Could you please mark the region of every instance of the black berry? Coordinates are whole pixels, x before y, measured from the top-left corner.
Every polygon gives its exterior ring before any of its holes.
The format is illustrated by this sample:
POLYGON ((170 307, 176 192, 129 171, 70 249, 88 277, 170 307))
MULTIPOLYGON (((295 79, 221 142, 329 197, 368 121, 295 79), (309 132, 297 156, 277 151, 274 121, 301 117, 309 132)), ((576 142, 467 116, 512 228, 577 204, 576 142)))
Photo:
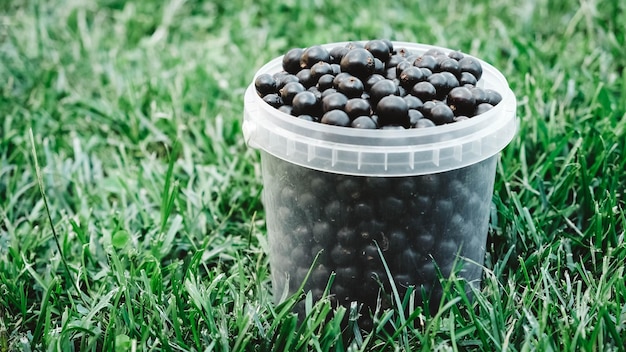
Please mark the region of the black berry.
POLYGON ((336 110, 331 110, 325 113, 322 117, 320 121, 321 123, 326 124, 338 126, 349 126, 351 123, 351 121, 347 114, 342 110, 336 110))
POLYGON ((435 87, 432 83, 426 81, 422 81, 415 84, 411 89, 410 94, 424 101, 435 99, 437 95, 437 91, 435 87))
POLYGON ((266 95, 271 93, 275 93, 277 88, 275 79, 269 74, 260 74, 255 80, 255 87, 258 94, 262 97, 266 95))
POLYGON ((450 123, 454 121, 454 114, 450 107, 442 103, 440 103, 435 105, 431 110, 430 108, 430 114, 426 117, 432 121, 437 125, 440 125, 450 123))
POLYGON ((275 78, 278 91, 279 90, 283 88, 287 83, 295 82, 299 82, 299 80, 297 76, 293 74, 285 74, 281 75, 276 75, 275 78))
POLYGON ((370 52, 376 58, 384 62, 388 60, 391 54, 391 50, 386 42, 382 40, 371 40, 366 43, 364 48, 370 52))
POLYGON ((374 57, 368 50, 360 48, 356 48, 349 51, 345 54, 341 60, 340 65, 342 71, 347 72, 357 77, 366 77, 374 73, 375 66, 374 57))
POLYGON ((403 97, 406 102, 409 109, 419 109, 423 104, 422 100, 412 95, 407 95, 403 97))
POLYGON ((332 94, 331 94, 322 98, 322 106, 323 112, 327 112, 333 110, 343 110, 348 101, 348 99, 343 93, 337 92, 332 94))
POLYGON ((354 76, 349 73, 345 72, 340 72, 340 73, 336 75, 333 81, 333 86, 336 90, 337 89, 339 85, 341 82, 341 81, 354 76))
POLYGON ((474 112, 474 115, 479 115, 488 111, 492 109, 493 107, 494 106, 488 103, 480 103, 476 108, 474 112))
POLYGON ((414 66, 410 66, 403 70, 399 76, 400 84, 403 87, 408 90, 411 90, 415 84, 425 79, 423 72, 420 68, 414 66))
POLYGON ((408 112, 409 121, 409 125, 412 127, 416 127, 419 120, 424 119, 424 115, 418 110, 414 109, 409 109, 408 112))
POLYGON ((322 76, 326 74, 332 74, 333 70, 330 64, 326 62, 322 61, 316 63, 311 67, 310 72, 313 79, 317 81, 322 76))
POLYGON ((434 127, 436 126, 434 122, 433 122, 429 119, 423 118, 416 121, 415 128, 423 128, 434 127))
POLYGON ((485 89, 485 92, 487 96, 487 100, 486 102, 494 106, 496 105, 502 101, 502 97, 499 93, 494 90, 490 89, 485 89))
POLYGON ((296 94, 293 99, 292 104, 292 114, 296 116, 303 115, 317 115, 319 112, 319 101, 315 95, 315 94, 309 91, 303 91, 296 94))
POLYGON ((301 69, 300 64, 300 60, 304 51, 303 49, 299 48, 293 48, 288 51, 283 57, 282 64, 283 70, 291 74, 295 74, 301 69))
POLYGON ((373 74, 366 78, 366 79, 364 83, 365 87, 365 89, 369 91, 373 85, 377 82, 385 79, 385 77, 379 74, 373 74))
POLYGON ((474 97, 470 89, 463 87, 454 87, 449 93, 447 97, 447 103, 453 111, 455 115, 465 115, 472 114, 476 106, 476 102, 474 97))
POLYGON ((331 74, 325 74, 318 79, 317 86, 320 91, 324 91, 329 88, 333 88, 333 81, 335 77, 331 74))
POLYGON ((435 87, 436 93, 436 99, 443 100, 452 88, 456 87, 459 85, 458 81, 454 75, 448 72, 441 72, 435 73, 428 77, 428 81, 435 87))
POLYGON ((351 127, 355 128, 368 129, 375 129, 379 126, 373 121, 371 117, 367 116, 357 116, 351 123, 351 127))
POLYGON ((331 63, 338 64, 339 64, 344 55, 350 50, 347 47, 343 46, 334 46, 329 52, 331 60, 330 58, 331 63))
POLYGON ((476 59, 467 56, 459 60, 459 69, 463 72, 468 72, 472 74, 477 80, 480 80, 483 71, 480 62, 476 59))
POLYGON ((297 94, 306 90, 306 89, 301 83, 297 82, 289 82, 282 88, 279 91, 284 104, 291 105, 292 101, 296 94, 297 94))
POLYGON ((330 54, 326 49, 319 45, 315 45, 308 48, 303 51, 300 60, 300 68, 310 68, 316 63, 321 61, 328 62, 330 61, 330 54))
POLYGON ((448 57, 449 57, 457 61, 458 61, 464 58, 464 54, 459 51, 452 51, 448 53, 448 57))
POLYGON ((344 94, 349 98, 354 98, 359 97, 363 94, 364 90, 364 86, 362 82, 359 78, 353 76, 345 79, 340 82, 337 88, 338 91, 344 94))
POLYGON ((344 108, 345 111, 351 119, 355 118, 362 115, 369 116, 371 113, 371 108, 370 104, 366 99, 358 98, 352 98, 347 101, 344 108))
POLYGON ((408 106, 405 100, 399 96, 389 95, 382 98, 378 103, 376 107, 376 111, 379 117, 379 122, 382 126, 391 125, 397 125, 407 127, 410 125, 408 114, 408 106))
POLYGON ((296 77, 298 78, 299 83, 300 83, 306 88, 308 88, 316 84, 317 81, 315 77, 314 78, 310 69, 303 69, 296 73, 296 77))
POLYGON ((277 108, 284 104, 283 103, 282 98, 277 94, 273 93, 265 95, 262 99, 265 102, 273 107, 277 108))
POLYGON ((458 61, 454 59, 450 58, 446 58, 439 62, 439 66, 438 68, 440 72, 449 72, 456 76, 456 77, 460 77, 461 72, 458 61))
POLYGON ((460 85, 471 85, 475 86, 477 83, 477 81, 474 75, 468 72, 461 72, 461 77, 460 75, 459 81, 460 85))
POLYGON ((370 92, 370 97, 373 103, 377 104, 379 100, 386 96, 391 95, 398 95, 398 88, 396 84, 391 80, 387 79, 384 79, 377 82, 371 87, 370 92))
POLYGON ((433 56, 429 55, 421 55, 423 56, 417 58, 414 62, 413 65, 420 68, 427 68, 433 72, 436 70, 438 63, 437 59, 433 56))

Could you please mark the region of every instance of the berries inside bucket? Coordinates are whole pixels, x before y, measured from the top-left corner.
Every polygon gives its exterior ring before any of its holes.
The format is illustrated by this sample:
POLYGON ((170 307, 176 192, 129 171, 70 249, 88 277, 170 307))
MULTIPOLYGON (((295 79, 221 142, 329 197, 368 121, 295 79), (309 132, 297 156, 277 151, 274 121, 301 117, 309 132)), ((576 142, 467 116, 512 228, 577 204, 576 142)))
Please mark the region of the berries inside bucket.
POLYGON ((266 73, 259 75, 254 82, 257 94, 268 104, 297 118, 331 125, 367 129, 396 129, 423 128, 464 121, 489 110, 503 99, 501 94, 493 90, 481 88, 479 84, 483 71, 479 61, 458 51, 445 52, 438 49, 431 49, 419 55, 403 47, 395 48, 391 41, 376 39, 364 43, 352 42, 327 49, 322 46, 312 46, 306 49, 296 48, 290 50, 283 56, 282 65, 283 70, 274 74, 266 73))

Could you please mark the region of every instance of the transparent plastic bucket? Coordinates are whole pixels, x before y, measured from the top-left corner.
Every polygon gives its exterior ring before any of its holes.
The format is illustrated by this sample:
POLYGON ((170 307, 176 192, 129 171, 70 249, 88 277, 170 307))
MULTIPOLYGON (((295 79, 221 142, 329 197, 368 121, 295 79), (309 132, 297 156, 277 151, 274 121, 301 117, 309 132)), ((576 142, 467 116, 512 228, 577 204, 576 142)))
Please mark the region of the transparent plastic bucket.
MULTIPOLYGON (((298 289, 310 270, 310 275, 303 287, 317 298, 321 297, 333 272, 334 278, 329 291, 333 300, 347 307, 356 302, 361 308, 361 314, 367 317, 380 301, 383 308, 391 305, 390 290, 392 281, 402 295, 409 286, 416 287, 418 302, 426 294, 432 311, 442 295, 439 276, 448 277, 452 272, 477 287, 480 283, 498 153, 511 141, 517 130, 516 99, 504 76, 490 64, 479 60, 484 71, 478 86, 495 90, 503 96, 502 101, 489 111, 465 121, 423 129, 389 130, 367 130, 333 126, 301 120, 279 111, 257 96, 253 82, 245 92, 243 134, 248 146, 260 150, 269 250, 269 257, 274 295, 277 301, 298 289)), ((414 43, 394 42, 394 48, 403 47, 418 55, 434 47, 447 53, 449 49, 414 43)), ((264 73, 272 74, 282 70, 282 57, 278 57, 260 68, 254 77, 264 73)), ((328 49, 345 43, 325 44, 328 49)))

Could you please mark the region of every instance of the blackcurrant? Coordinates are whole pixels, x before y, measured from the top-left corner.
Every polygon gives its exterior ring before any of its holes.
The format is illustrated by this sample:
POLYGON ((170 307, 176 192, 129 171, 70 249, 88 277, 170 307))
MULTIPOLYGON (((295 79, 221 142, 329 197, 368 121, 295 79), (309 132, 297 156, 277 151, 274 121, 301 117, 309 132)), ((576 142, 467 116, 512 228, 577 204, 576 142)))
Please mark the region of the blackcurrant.
POLYGON ((351 127, 355 128, 368 129, 375 129, 379 126, 373 121, 371 117, 367 116, 357 116, 351 123, 351 127))
POLYGON ((428 55, 423 55, 419 57, 413 62, 414 66, 422 68, 427 68, 433 72, 435 72, 436 69, 438 64, 437 60, 434 56, 428 55))
POLYGON ((316 78, 312 76, 312 73, 310 69, 303 69, 296 73, 296 77, 298 78, 299 83, 300 83, 306 88, 308 88, 316 84, 317 80, 316 78))
POLYGON ((401 130, 405 129, 405 127, 401 125, 384 125, 380 127, 380 129, 385 130, 401 130))
POLYGON ((336 90, 341 82, 342 81, 350 77, 354 77, 349 73, 345 72, 341 72, 335 76, 333 82, 333 86, 336 90))
POLYGON ((299 115, 297 115, 293 114, 298 118, 302 120, 308 121, 311 122, 317 122, 317 119, 314 117, 310 115, 303 114, 299 115))
POLYGON ((473 74, 472 74, 468 72, 461 72, 461 75, 459 79, 459 84, 462 85, 471 85, 475 86, 477 83, 477 81, 473 74))
POLYGON ((336 93, 337 93, 337 90, 334 88, 328 88, 321 92, 322 94, 322 99, 329 95, 336 93))
POLYGON ((379 81, 385 79, 385 77, 379 74, 373 74, 368 77, 364 80, 365 89, 369 91, 374 84, 379 81))
POLYGON ((374 57, 379 59, 384 62, 386 62, 390 56, 391 51, 388 45, 382 40, 371 40, 366 43, 364 48, 370 52, 374 57))
POLYGON ((319 45, 315 45, 307 48, 303 50, 300 60, 300 68, 310 68, 316 63, 321 61, 328 62, 330 61, 330 55, 327 49, 319 45))
POLYGON ((343 110, 348 100, 348 99, 343 93, 337 92, 326 96, 322 98, 322 108, 323 112, 327 112, 333 110, 343 110))
POLYGON ((393 80, 397 78, 397 72, 396 68, 392 68, 394 67, 386 69, 386 70, 383 74, 386 79, 393 80))
POLYGON ((419 119, 416 123, 415 128, 423 128, 434 127, 436 126, 434 122, 433 123, 430 119, 424 118, 423 119, 419 119))
POLYGON ((311 67, 310 72, 312 77, 317 81, 322 76, 326 74, 332 74, 332 68, 330 64, 326 62, 322 61, 316 63, 311 67))
POLYGON ((424 116, 419 110, 415 109, 409 109, 408 112, 409 121, 409 125, 412 127, 416 127, 416 125, 419 120, 424 118, 424 116))
POLYGON ((408 90, 412 89, 415 84, 425 79, 424 75, 420 68, 414 66, 410 66, 403 70, 399 76, 400 84, 403 87, 408 90))
POLYGON ((386 63, 386 67, 389 68, 395 67, 401 62, 406 61, 406 60, 403 56, 396 54, 390 56, 386 63))
POLYGON ((350 126, 351 121, 347 114, 343 110, 339 110, 335 109, 336 110, 331 110, 325 113, 322 117, 320 121, 321 123, 326 124, 338 126, 350 126))
POLYGON ((262 97, 268 94, 276 92, 276 82, 273 77, 269 74, 260 74, 255 80, 255 87, 258 94, 262 97))
POLYGON ((379 100, 386 96, 391 95, 397 95, 398 91, 397 85, 393 81, 388 79, 384 79, 375 83, 370 90, 370 98, 373 104, 377 104, 379 100))
POLYGON ((430 48, 426 52, 425 51, 423 55, 428 56, 438 57, 439 56, 445 56, 445 52, 444 54, 440 49, 434 48, 430 48))
POLYGON ((448 57, 453 59, 457 61, 462 60, 460 59, 464 58, 464 54, 462 52, 458 51, 452 51, 448 53, 448 57))
POLYGON ((453 122, 454 120, 454 114, 450 107, 443 103, 439 103, 434 106, 430 111, 430 116, 427 116, 427 118, 434 122, 437 125, 441 125, 453 122))
POLYGON ((441 103, 433 100, 427 100, 429 101, 425 101, 422 106, 417 109, 426 117, 429 117, 431 113, 431 109, 439 103, 441 103))
POLYGON ((262 98, 264 102, 265 102, 273 107, 277 108, 283 104, 282 97, 281 99, 280 95, 273 93, 271 93, 266 95, 262 98))
POLYGON ((335 46, 329 51, 330 57, 330 62, 335 64, 339 64, 339 63, 343 57, 349 50, 347 47, 343 46, 335 46))
POLYGON ((323 92, 324 91, 329 88, 333 88, 333 82, 335 77, 331 74, 325 74, 318 79, 317 86, 319 90, 323 92))
POLYGON ((354 98, 359 97, 363 94, 364 90, 364 86, 362 82, 359 78, 353 76, 345 79, 340 82, 337 88, 338 91, 344 94, 349 98, 354 98))
POLYGON ((278 110, 289 115, 293 114, 292 113, 292 106, 290 105, 282 105, 278 107, 278 110))
POLYGON ((389 52, 392 53, 394 52, 394 47, 392 42, 388 39, 381 39, 388 47, 389 48, 389 52))
POLYGON ((474 115, 479 115, 488 111, 492 109, 493 107, 494 106, 488 103, 480 103, 482 104, 478 104, 474 112, 474 115))
POLYGON ((476 102, 476 104, 479 104, 488 102, 488 96, 487 92, 483 89, 479 87, 475 87, 470 89, 474 98, 476 102))
POLYGON ((440 72, 438 73, 434 73, 426 79, 435 87, 436 93, 436 99, 443 100, 452 88, 456 87, 459 85, 458 81, 455 76, 448 72, 440 72))
POLYGON ((282 89, 287 83, 294 82, 299 82, 299 81, 298 77, 294 74, 286 74, 282 73, 284 74, 278 74, 274 77, 276 81, 277 87, 278 90, 282 89))
POLYGON ((297 94, 306 90, 306 89, 301 83, 297 82, 289 82, 282 88, 279 91, 284 104, 288 105, 292 105, 292 101, 296 94, 297 94))
POLYGON ((295 74, 301 69, 300 65, 300 61, 302 54, 305 51, 301 48, 293 48, 288 51, 283 57, 282 64, 283 69, 288 73, 295 74))
POLYGON ((341 69, 343 72, 347 72, 357 77, 366 77, 374 73, 375 66, 374 57, 368 50, 360 48, 356 48, 347 52, 343 57, 340 63, 341 69))
POLYGON ((404 70, 409 67, 411 67, 413 66, 411 62, 407 60, 404 60, 400 62, 395 66, 396 70, 396 76, 398 76, 399 77, 404 70))
POLYGON ((388 125, 399 125, 407 128, 410 124, 408 114, 408 106, 405 100, 399 96, 389 95, 380 99, 376 107, 376 111, 379 117, 379 124, 383 126, 388 125))
POLYGON ((479 81, 482 76, 482 71, 483 73, 482 67, 480 63, 477 59, 467 56, 457 62, 459 63, 459 67, 462 72, 469 72, 479 81))
POLYGON ((446 58, 439 62, 438 70, 441 72, 446 71, 444 72, 449 72, 456 76, 456 77, 460 77, 461 72, 458 61, 455 60, 451 58, 446 58))
POLYGON ((383 74, 384 74, 386 69, 385 65, 380 59, 376 58, 374 58, 374 73, 383 74))
POLYGON ((303 115, 315 115, 319 113, 319 101, 315 95, 315 94, 309 91, 304 91, 296 94, 293 99, 292 104, 292 114, 296 116, 303 115))
POLYGON ((422 100, 415 96, 411 95, 405 95, 407 96, 403 97, 406 102, 409 109, 419 109, 423 104, 422 100))
POLYGON ((491 109, 502 101, 502 95, 494 90, 477 87, 483 74, 483 68, 478 60, 459 51, 443 51, 435 47, 419 54, 404 47, 394 48, 391 41, 384 39, 376 39, 365 42, 350 42, 327 49, 319 44, 304 49, 296 48, 289 50, 282 58, 282 71, 271 74, 262 74, 256 77, 254 83, 257 94, 269 105, 304 120, 322 122, 329 124, 359 128, 380 128, 385 129, 422 128, 466 120, 491 109))
POLYGON ((321 101, 322 97, 322 94, 317 86, 314 86, 310 87, 306 90, 314 94, 317 100, 320 101, 321 101))
POLYGON ((486 102, 494 106, 501 102, 502 101, 502 97, 497 91, 490 89, 485 89, 485 92, 487 96, 487 100, 486 102))
POLYGON ((370 104, 366 99, 358 98, 349 99, 345 105, 344 110, 348 115, 352 119, 362 115, 369 116, 371 113, 371 108, 370 104))
POLYGON ((474 111, 476 106, 476 102, 474 97, 470 89, 463 87, 454 87, 449 93, 446 101, 456 116, 463 115, 471 115, 474 111))
POLYGON ((412 88, 410 92, 411 95, 415 96, 423 101, 434 100, 437 95, 437 91, 434 85, 427 81, 423 81, 415 84, 412 88))

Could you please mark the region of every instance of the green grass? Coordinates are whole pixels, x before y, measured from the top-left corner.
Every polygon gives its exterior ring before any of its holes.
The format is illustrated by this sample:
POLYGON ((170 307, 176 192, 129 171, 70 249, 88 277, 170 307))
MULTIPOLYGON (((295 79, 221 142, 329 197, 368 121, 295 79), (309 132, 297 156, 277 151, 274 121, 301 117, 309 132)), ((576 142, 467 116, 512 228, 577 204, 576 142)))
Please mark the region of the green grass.
MULTIPOLYGON (((375 1, 312 1, 306 6, 296 1, 105 0, 39 1, 6 0, 0 3, 0 351, 61 350, 267 351, 272 350, 348 350, 623 351, 626 347, 626 244, 625 240, 626 134, 626 2, 604 0, 590 1, 396 1, 388 5, 375 1), (342 315, 354 318, 354 310, 341 310, 331 318, 329 300, 307 304, 310 313, 299 327, 290 311, 297 297, 275 306, 271 296, 258 155, 245 146, 241 134, 244 90, 260 65, 292 48, 336 41, 381 38, 441 45, 462 50, 488 60, 504 73, 517 97, 521 131, 503 153, 498 168, 483 286, 469 302, 459 279, 444 280, 448 288, 438 315, 431 316, 418 310, 405 317, 400 310, 380 311, 376 325, 393 324, 395 332, 379 328, 369 335, 351 326, 342 334, 339 322, 342 315)), ((396 297, 401 306, 412 302, 396 297)))

